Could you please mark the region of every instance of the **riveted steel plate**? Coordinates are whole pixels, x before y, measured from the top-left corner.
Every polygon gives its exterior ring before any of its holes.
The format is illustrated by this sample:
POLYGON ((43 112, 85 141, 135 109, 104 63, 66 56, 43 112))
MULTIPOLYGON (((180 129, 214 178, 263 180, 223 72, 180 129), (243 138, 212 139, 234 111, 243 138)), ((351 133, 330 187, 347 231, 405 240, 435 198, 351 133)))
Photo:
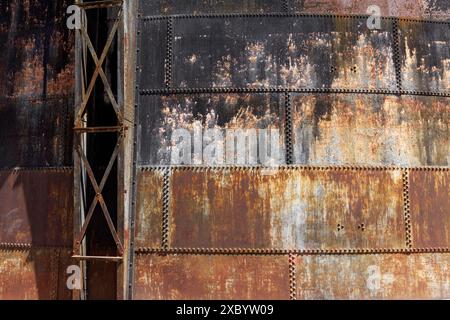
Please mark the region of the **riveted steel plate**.
POLYGON ((137 82, 141 89, 150 88, 165 88, 165 71, 166 63, 171 63, 167 60, 166 53, 167 49, 166 45, 168 41, 167 36, 167 21, 163 20, 147 20, 145 21, 140 21, 141 36, 137 38, 139 51, 138 53, 138 58, 140 70, 137 71, 137 82))
POLYGON ((201 256, 193 255, 187 256, 181 255, 175 256, 137 255, 134 291, 134 299, 178 300, 201 300, 224 299, 249 300, 276 300, 281 299, 285 300, 289 299, 289 279, 288 258, 284 256, 201 256))
POLYGON ((72 132, 71 128, 73 119, 72 113, 68 112, 69 104, 69 98, 57 98, 59 99, 37 100, 28 100, 16 99, 0 100, 0 155, 0 168, 68 166, 72 165, 72 132))
POLYGON ((0 242, 7 243, 31 243, 35 245, 72 245, 73 221, 73 173, 69 171, 0 171, 0 242))
POLYGON ((400 0, 393 1, 385 0, 347 0, 343 1, 327 0, 288 0, 290 4, 290 9, 294 12, 326 14, 332 13, 337 14, 358 14, 363 15, 367 14, 368 8, 373 5, 379 6, 381 16, 395 16, 428 19, 448 19, 450 16, 450 4, 445 0, 422 1, 400 0))
POLYGON ((446 299, 450 298, 450 254, 432 254, 392 255, 386 254, 384 255, 359 255, 353 256, 349 255, 329 256, 302 256, 297 259, 297 299, 301 300, 308 299, 446 299))
POLYGON ((157 0, 155 1, 142 1, 142 12, 144 16, 153 15, 191 14, 218 13, 253 13, 276 12, 284 12, 283 1, 263 0, 185 0, 181 1, 171 0, 157 0))
POLYGON ((292 94, 294 156, 294 160, 296 164, 327 165, 341 165, 346 164, 420 166, 431 165, 446 166, 450 163, 449 152, 450 148, 449 131, 450 116, 448 107, 450 99, 442 97, 375 95, 343 94, 292 94))
POLYGON ((11 97, 35 97, 57 95, 73 95, 75 83, 74 66, 74 33, 66 27, 64 21, 54 26, 36 27, 16 30, 10 27, 0 31, 0 49, 2 53, 0 57, 0 95, 11 97))
POLYGON ((401 61, 400 60, 403 90, 438 92, 450 92, 450 23, 441 24, 431 23, 421 23, 413 21, 403 20, 399 20, 399 26, 401 61))
POLYGON ((179 169, 174 171, 171 182, 170 235, 170 247, 230 248, 307 249, 376 248, 403 248, 405 241, 402 190, 402 171, 316 170, 281 170, 271 175, 265 175, 259 170, 224 170, 192 171, 179 169))
MULTIPOLYGON (((285 110, 284 95, 272 94, 231 94, 222 94, 176 95, 166 96, 141 96, 139 112, 138 137, 138 165, 196 164, 211 165, 216 159, 228 164, 261 164, 265 158, 261 157, 262 152, 255 156, 254 163, 250 163, 249 152, 263 146, 258 138, 263 132, 258 129, 265 129, 270 141, 277 141, 278 159, 279 164, 285 163, 285 137, 284 133, 285 121, 285 110), (223 150, 222 156, 207 158, 202 156, 206 154, 208 145, 215 144, 213 140, 207 140, 207 129, 219 130, 225 144, 226 135, 232 130, 257 130, 255 139, 248 138, 245 159, 241 160, 236 156, 237 152, 230 152, 235 157, 226 157, 226 149, 223 150), (186 158, 182 157, 172 158, 176 151, 175 146, 188 145, 184 142, 191 144, 191 154, 186 158), (177 139, 175 134, 176 130, 184 130, 188 135, 186 141, 177 139), (200 150, 195 149, 196 141, 200 141, 200 150)), ((264 140, 266 146, 271 146, 268 140, 264 140)), ((267 147, 266 154, 271 154, 267 147)), ((216 143, 221 139, 215 138, 216 143)), ((237 147, 233 150, 238 151, 237 147)))
POLYGON ((57 258, 54 250, 47 250, 36 249, 29 251, 6 251, 0 250, 0 300, 48 300, 56 298, 56 285, 55 281, 57 277, 57 258))
POLYGON ((412 170, 410 174, 409 186, 410 190, 412 233, 413 243, 415 247, 431 248, 440 247, 450 247, 450 171, 420 171, 412 170))
MULTIPOLYGON (((384 21, 384 28, 374 33, 367 28, 365 19, 358 18, 328 17, 269 17, 232 18, 174 19, 173 59, 173 87, 262 87, 285 86, 296 88, 321 88, 396 89, 396 84, 393 55, 392 23, 388 20, 384 21)), ((148 89, 147 84, 142 85, 148 89)))
POLYGON ((164 171, 160 170, 154 170, 150 171, 138 171, 137 176, 136 212, 135 235, 135 243, 136 247, 159 247, 161 243, 162 237, 163 211, 163 193, 164 171))

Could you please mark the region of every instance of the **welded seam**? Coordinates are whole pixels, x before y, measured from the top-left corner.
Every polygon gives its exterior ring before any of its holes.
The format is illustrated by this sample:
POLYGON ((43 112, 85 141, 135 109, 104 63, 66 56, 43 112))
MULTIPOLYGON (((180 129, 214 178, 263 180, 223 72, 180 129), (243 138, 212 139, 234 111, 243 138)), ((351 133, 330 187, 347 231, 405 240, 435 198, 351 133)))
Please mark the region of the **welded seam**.
POLYGON ((294 93, 317 94, 321 93, 330 94, 350 94, 373 95, 398 95, 444 97, 450 97, 450 92, 434 92, 424 91, 402 90, 376 89, 346 89, 324 88, 303 88, 281 87, 211 87, 209 88, 189 88, 143 89, 140 91, 140 95, 167 95, 200 94, 217 94, 250 93, 294 93))
POLYGON ((398 19, 394 19, 392 23, 393 33, 392 31, 393 41, 394 67, 395 71, 396 79, 397 90, 399 91, 399 95, 401 95, 403 90, 402 88, 401 67, 400 49, 399 42, 399 32, 398 19))
POLYGON ((293 135, 293 131, 292 108, 292 98, 290 93, 286 92, 285 95, 285 134, 286 156, 286 164, 290 165, 294 163, 294 158, 293 135))
MULTIPOLYGON (((417 167, 386 166, 342 165, 330 165, 326 166, 314 165, 282 165, 276 168, 279 171, 297 171, 295 170, 304 171, 402 171, 406 170, 415 171, 438 172, 445 172, 450 171, 450 167, 429 166, 417 167)), ((169 166, 141 166, 137 169, 142 172, 164 172, 169 168, 174 171, 208 172, 217 171, 262 171, 271 167, 260 166, 244 165, 205 166, 171 165, 169 166)))
POLYGON ((172 168, 166 168, 164 172, 163 185, 163 208, 162 231, 162 247, 165 251, 169 249, 169 239, 170 209, 170 202, 171 184, 170 186, 171 178, 171 174, 172 168))
POLYGON ((422 248, 383 248, 361 249, 300 249, 296 250, 278 249, 263 249, 241 248, 170 248, 170 249, 146 247, 140 247, 135 250, 135 254, 142 255, 154 254, 169 255, 256 255, 254 256, 263 255, 363 255, 386 254, 411 254, 434 253, 450 253, 450 247, 422 248))
POLYGON ((75 169, 72 167, 15 167, 13 168, 0 168, 0 172, 9 172, 17 174, 23 172, 71 172, 75 169))
POLYGON ((405 233, 406 238, 405 243, 407 248, 411 248, 413 247, 412 242, 412 226, 411 222, 410 201, 410 177, 409 170, 405 169, 404 169, 402 173, 403 185, 403 209, 404 213, 405 233))
POLYGON ((37 245, 30 243, 9 243, 4 242, 0 243, 0 251, 19 251, 40 250, 46 250, 65 249, 72 249, 72 246, 63 246, 41 245, 37 245))
MULTIPOLYGON (((284 12, 268 12, 266 13, 258 12, 256 13, 214 13, 192 14, 154 15, 144 16, 140 19, 144 21, 174 19, 216 19, 239 18, 278 18, 282 17, 289 18, 330 18, 334 19, 338 18, 353 19, 366 19, 370 17, 370 15, 364 14, 342 14, 320 13, 306 13, 284 12)), ((409 22, 440 24, 450 24, 450 21, 413 18, 401 18, 394 16, 382 16, 381 20, 399 20, 409 22)), ((287 9, 285 2, 283 5, 283 10, 287 9)))
POLYGON ((290 296, 290 300, 297 300, 297 285, 296 281, 297 273, 297 255, 293 253, 289 253, 289 278, 290 296))
POLYGON ((167 21, 166 47, 165 69, 165 84, 166 88, 170 90, 172 87, 172 73, 173 53, 173 33, 174 35, 173 28, 174 28, 173 23, 173 18, 169 18, 167 21))

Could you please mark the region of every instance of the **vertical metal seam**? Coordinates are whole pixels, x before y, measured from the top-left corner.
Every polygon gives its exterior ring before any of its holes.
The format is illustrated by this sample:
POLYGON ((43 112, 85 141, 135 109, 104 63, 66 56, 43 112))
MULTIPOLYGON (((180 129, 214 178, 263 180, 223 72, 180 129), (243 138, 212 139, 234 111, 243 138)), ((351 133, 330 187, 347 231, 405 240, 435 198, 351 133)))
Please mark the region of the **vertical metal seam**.
POLYGON ((396 78, 397 91, 399 92, 399 95, 401 95, 403 90, 402 88, 401 67, 400 51, 399 36, 400 36, 399 29, 398 18, 393 18, 392 26, 393 30, 392 35, 393 35, 393 39, 394 61, 394 66, 396 78))
POLYGON ((291 12, 290 11, 290 6, 289 2, 291 1, 288 0, 283 0, 283 11, 287 13, 291 12))
POLYGON ((165 85, 167 89, 171 89, 172 87, 172 73, 173 51, 173 26, 174 20, 172 17, 167 20, 167 24, 166 45, 166 49, 165 70, 165 85))
POLYGON ((289 164, 287 165, 293 164, 293 141, 292 110, 291 96, 290 92, 286 91, 285 94, 285 132, 286 164, 289 164))
POLYGON ((171 177, 172 169, 167 167, 164 171, 163 188, 163 208, 162 231, 162 248, 165 250, 169 250, 169 237, 170 209, 171 177))
POLYGON ((53 248, 50 257, 50 269, 51 277, 50 281, 51 283, 51 287, 50 300, 57 300, 58 296, 58 277, 59 269, 58 271, 59 261, 59 249, 57 248, 53 248))
POLYGON ((137 67, 135 71, 135 98, 133 138, 133 153, 132 176, 131 199, 131 206, 129 222, 130 234, 130 244, 129 242, 130 251, 128 257, 128 271, 127 300, 133 300, 134 269, 135 251, 135 243, 134 245, 135 238, 136 203, 137 181, 137 162, 138 148, 137 139, 138 129, 137 120, 139 116, 139 104, 140 100, 139 85, 139 77, 138 73, 141 69, 140 53, 141 49, 141 15, 139 12, 139 3, 138 6, 138 17, 135 22, 136 34, 136 54, 135 58, 137 67))
POLYGON ((297 271, 296 267, 296 263, 297 255, 293 253, 289 253, 289 280, 290 296, 290 300, 297 300, 297 286, 296 279, 297 275, 296 271, 297 271))
MULTIPOLYGON (((68 116, 68 101, 65 101, 65 105, 63 108, 63 118, 61 121, 61 135, 60 135, 65 142, 68 136, 66 133, 66 123, 68 116)), ((62 140, 61 142, 60 140, 58 151, 59 155, 58 164, 60 166, 64 166, 65 164, 65 145, 62 140)))
POLYGON ((410 173, 409 169, 403 169, 402 171, 403 187, 403 206, 404 216, 406 243, 405 243, 407 248, 411 248, 413 247, 412 242, 412 228, 411 223, 410 200, 410 185, 409 181, 410 173))

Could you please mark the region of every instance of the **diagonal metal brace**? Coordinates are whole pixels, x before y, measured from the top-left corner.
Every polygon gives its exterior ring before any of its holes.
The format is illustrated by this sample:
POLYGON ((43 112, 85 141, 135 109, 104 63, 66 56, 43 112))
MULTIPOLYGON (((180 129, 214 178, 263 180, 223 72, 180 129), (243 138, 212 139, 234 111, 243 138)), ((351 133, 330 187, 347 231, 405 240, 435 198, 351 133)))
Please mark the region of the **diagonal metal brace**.
POLYGON ((123 117, 118 104, 115 98, 108 80, 102 67, 114 39, 117 33, 118 27, 123 14, 123 9, 120 7, 117 17, 101 55, 99 59, 84 25, 81 28, 81 34, 89 49, 91 56, 94 61, 96 67, 86 92, 83 96, 82 102, 79 108, 79 111, 76 118, 76 126, 81 126, 82 118, 86 110, 89 99, 91 96, 98 76, 100 76, 104 85, 106 91, 117 116, 120 125, 123 121, 123 117))
POLYGON ((123 246, 112 221, 109 211, 102 195, 103 190, 116 160, 118 156, 119 151, 124 139, 124 134, 120 133, 115 149, 111 157, 99 186, 92 169, 86 156, 79 142, 77 145, 76 150, 86 169, 88 176, 96 195, 90 206, 87 216, 82 228, 75 241, 74 251, 79 251, 80 249, 81 243, 86 235, 87 229, 90 224, 92 218, 96 207, 99 203, 107 223, 109 229, 114 240, 120 255, 123 255, 123 246))

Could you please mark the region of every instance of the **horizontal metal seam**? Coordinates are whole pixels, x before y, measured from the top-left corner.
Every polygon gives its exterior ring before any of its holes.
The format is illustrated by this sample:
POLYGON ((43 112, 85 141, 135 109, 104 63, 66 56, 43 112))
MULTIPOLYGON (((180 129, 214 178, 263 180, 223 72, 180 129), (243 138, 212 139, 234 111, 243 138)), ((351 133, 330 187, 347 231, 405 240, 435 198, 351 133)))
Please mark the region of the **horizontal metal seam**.
POLYGON ((278 87, 261 87, 257 88, 251 87, 218 87, 214 88, 183 88, 161 89, 144 89, 140 91, 139 95, 167 95, 190 94, 221 94, 244 93, 300 93, 311 94, 315 93, 338 94, 353 94, 376 95, 392 95, 421 96, 444 97, 450 97, 450 92, 434 92, 422 91, 400 90, 378 89, 345 89, 323 88, 300 88, 278 87))
MULTIPOLYGON (((281 171, 289 171, 293 170, 308 171, 401 171, 405 170, 416 171, 443 172, 450 171, 450 167, 427 166, 419 167, 382 166, 366 166, 358 165, 350 166, 344 165, 340 166, 336 165, 327 166, 289 165, 284 165, 274 168, 275 169, 281 171)), ((222 171, 257 171, 266 169, 271 167, 257 166, 180 166, 174 165, 172 166, 142 166, 137 169, 142 172, 157 171, 164 172, 169 167, 175 171, 188 171, 199 172, 222 171)))
MULTIPOLYGON (((161 15, 141 16, 142 21, 161 20, 176 18, 174 19, 209 19, 238 18, 268 18, 272 17, 277 18, 281 17, 290 18, 299 18, 303 17, 308 18, 326 18, 361 19, 366 19, 370 17, 370 15, 364 14, 334 14, 306 13, 284 12, 269 12, 265 13, 215 13, 193 14, 183 14, 161 15)), ((408 22, 442 24, 450 24, 450 21, 413 18, 405 18, 393 16, 382 16, 381 20, 396 20, 408 22)))
POLYGON ((64 249, 71 250, 72 246, 71 245, 63 246, 41 245, 37 245, 29 243, 0 243, 0 251, 17 251, 38 250, 57 250, 64 249))
POLYGON ((38 171, 46 172, 71 172, 75 169, 72 167, 29 167, 31 168, 23 167, 18 167, 16 168, 0 168, 0 173, 3 172, 13 172, 11 173, 30 172, 38 171))
POLYGON ((436 248, 397 248, 359 249, 310 249, 298 250, 276 249, 263 249, 229 248, 171 248, 171 249, 139 247, 135 251, 136 254, 147 255, 145 254, 180 255, 249 255, 322 255, 354 255, 377 254, 409 254, 432 253, 450 253, 450 248, 446 247, 436 248))

